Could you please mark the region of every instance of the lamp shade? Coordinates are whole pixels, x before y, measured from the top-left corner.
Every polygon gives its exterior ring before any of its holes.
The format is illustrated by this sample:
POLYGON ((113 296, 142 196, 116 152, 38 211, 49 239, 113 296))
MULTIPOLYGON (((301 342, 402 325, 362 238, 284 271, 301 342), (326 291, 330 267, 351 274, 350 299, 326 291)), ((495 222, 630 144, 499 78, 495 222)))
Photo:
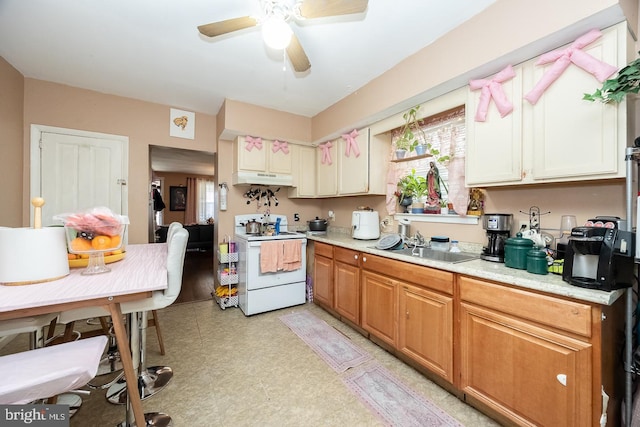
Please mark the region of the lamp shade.
POLYGON ((289 25, 281 18, 275 17, 271 17, 262 24, 262 33, 265 43, 271 48, 280 50, 285 48, 289 45, 293 32, 289 25))
POLYGON ((69 274, 69 267, 67 253, 67 248, 64 227, 47 227, 38 229, 30 228, 8 228, 0 227, 0 283, 7 285, 18 285, 43 282, 59 279, 69 274))

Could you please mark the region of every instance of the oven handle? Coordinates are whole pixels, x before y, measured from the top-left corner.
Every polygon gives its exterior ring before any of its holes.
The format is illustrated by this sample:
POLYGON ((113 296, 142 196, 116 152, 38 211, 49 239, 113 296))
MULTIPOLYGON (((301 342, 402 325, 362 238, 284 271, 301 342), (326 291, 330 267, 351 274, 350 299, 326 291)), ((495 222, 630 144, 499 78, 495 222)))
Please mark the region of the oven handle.
MULTIPOLYGON (((248 247, 258 247, 264 242, 269 242, 274 240, 266 240, 264 241, 252 241, 247 243, 248 247)), ((300 241, 303 246, 304 246, 307 244, 307 240, 305 239, 286 239, 289 240, 295 240, 300 241)))

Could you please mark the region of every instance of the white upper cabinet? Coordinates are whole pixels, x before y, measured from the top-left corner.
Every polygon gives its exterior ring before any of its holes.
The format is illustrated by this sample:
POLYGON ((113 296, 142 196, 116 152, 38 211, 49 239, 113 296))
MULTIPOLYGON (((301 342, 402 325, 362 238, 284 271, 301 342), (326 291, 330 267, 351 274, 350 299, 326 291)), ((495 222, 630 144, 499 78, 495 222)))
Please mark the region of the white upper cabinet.
POLYGON ((329 197, 338 195, 338 185, 339 147, 338 140, 327 142, 318 145, 316 155, 316 197, 329 197))
POLYGON ((337 140, 338 150, 336 154, 339 158, 338 187, 338 194, 343 195, 367 194, 369 190, 370 167, 369 166, 370 155, 369 148, 369 128, 359 130, 357 137, 354 138, 356 147, 352 147, 347 156, 348 143, 342 137, 337 140), (356 157, 356 149, 359 153, 356 157))
POLYGON ((290 153, 286 153, 284 149, 277 149, 274 153, 274 145, 275 141, 263 139, 261 141, 261 147, 248 141, 245 137, 240 136, 235 140, 236 150, 236 162, 234 162, 234 171, 248 171, 284 174, 292 174, 292 157, 290 153))
POLYGON ((289 186, 293 185, 291 144, 257 138, 239 136, 234 142, 234 155, 232 181, 233 185, 270 185, 289 186))
POLYGON ((523 68, 520 66, 514 67, 515 77, 503 83, 502 87, 507 99, 513 100, 514 108, 513 113, 501 118, 493 100, 489 105, 486 121, 476 123, 475 118, 480 96, 480 90, 469 91, 468 101, 465 110, 467 134, 466 181, 467 186, 485 185, 499 183, 514 183, 521 180, 523 171, 522 158, 522 105, 514 100, 521 100, 523 96, 522 89, 523 68))
POLYGON ((293 187, 289 189, 289 198, 313 198, 316 194, 316 176, 315 172, 316 166, 316 148, 310 146, 290 145, 292 157, 293 183, 293 187))
MULTIPOLYGON (((487 186, 559 182, 616 178, 625 176, 624 153, 627 142, 627 101, 613 105, 582 100, 584 93, 592 93, 602 85, 595 77, 572 63, 547 89, 534 106, 523 98, 536 84, 553 63, 537 66, 536 58, 514 67, 516 77, 502 84, 507 97, 515 106, 511 114, 501 118, 492 100, 486 122, 474 122, 480 91, 469 90, 467 108, 467 135, 466 186, 487 186)), ((604 35, 581 50, 596 58, 619 69, 628 63, 629 34, 625 22, 601 31, 604 35)))

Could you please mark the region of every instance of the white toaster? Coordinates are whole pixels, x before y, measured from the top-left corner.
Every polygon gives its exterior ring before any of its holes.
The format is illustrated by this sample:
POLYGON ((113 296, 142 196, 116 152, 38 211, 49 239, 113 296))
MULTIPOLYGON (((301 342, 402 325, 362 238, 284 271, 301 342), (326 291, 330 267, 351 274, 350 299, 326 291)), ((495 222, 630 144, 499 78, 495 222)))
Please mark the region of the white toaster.
POLYGON ((357 210, 352 213, 352 238, 363 240, 372 240, 380 238, 380 223, 378 211, 357 210))

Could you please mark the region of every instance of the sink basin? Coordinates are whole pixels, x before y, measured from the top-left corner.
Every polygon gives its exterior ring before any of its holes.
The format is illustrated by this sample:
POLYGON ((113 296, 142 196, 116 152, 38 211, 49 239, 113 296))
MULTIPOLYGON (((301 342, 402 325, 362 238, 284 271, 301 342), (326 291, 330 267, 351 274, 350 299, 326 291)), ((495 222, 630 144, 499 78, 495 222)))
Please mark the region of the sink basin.
POLYGON ((456 252, 448 252, 435 250, 428 248, 417 248, 414 252, 413 248, 406 248, 398 252, 404 255, 412 256, 450 263, 458 263, 475 259, 479 259, 479 255, 470 253, 456 252))

